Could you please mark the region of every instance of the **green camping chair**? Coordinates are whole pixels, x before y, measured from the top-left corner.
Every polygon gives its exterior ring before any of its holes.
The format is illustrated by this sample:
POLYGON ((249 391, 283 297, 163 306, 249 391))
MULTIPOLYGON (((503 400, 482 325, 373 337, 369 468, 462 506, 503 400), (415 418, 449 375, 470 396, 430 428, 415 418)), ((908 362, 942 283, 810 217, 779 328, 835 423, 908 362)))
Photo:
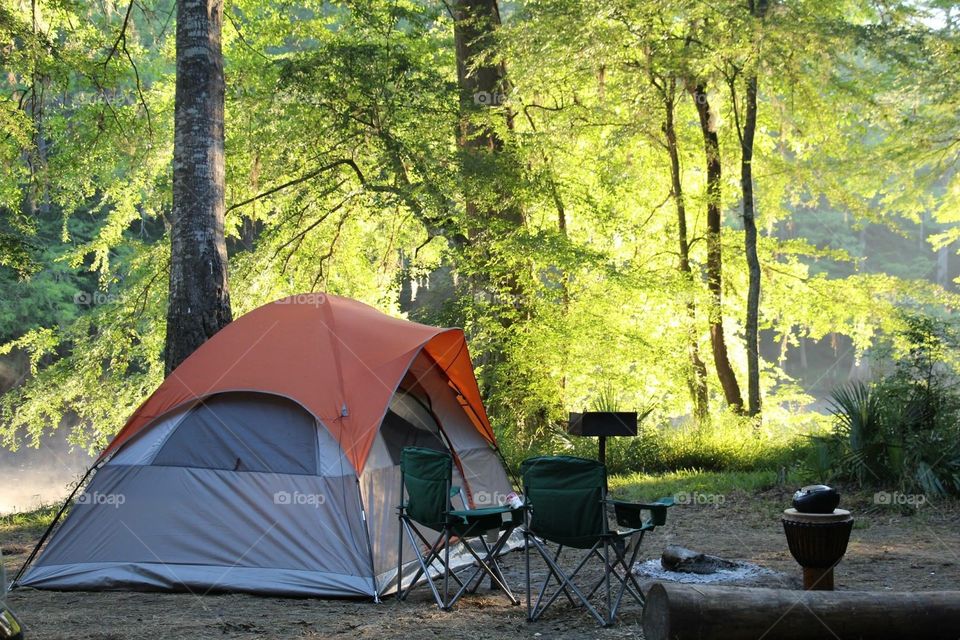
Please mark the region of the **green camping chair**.
POLYGON ((602 626, 613 624, 624 594, 628 594, 642 606, 644 601, 639 585, 631 572, 645 533, 665 523, 667 508, 673 504, 673 499, 663 498, 651 504, 606 500, 606 466, 593 460, 565 456, 528 458, 520 466, 530 521, 524 529, 528 621, 535 621, 562 593, 573 606, 583 605, 602 626), (546 563, 548 572, 534 601, 531 584, 530 550, 536 548, 546 563), (573 583, 578 574, 592 559, 602 563, 603 576, 586 592, 573 583), (564 572, 559 563, 561 553, 565 547, 586 551, 571 573, 564 572), (590 600, 602 586, 606 611, 603 616, 590 600), (608 504, 613 507, 617 525, 616 530, 610 530, 607 517, 608 504), (557 589, 548 598, 547 591, 552 581, 557 583, 557 589), (557 546, 554 553, 547 549, 548 542, 557 546), (642 512, 647 512, 650 516, 645 520, 642 512))
POLYGON ((403 601, 424 575, 440 610, 448 610, 466 592, 474 593, 485 575, 490 576, 491 586, 500 588, 515 606, 519 604, 503 576, 497 558, 514 529, 523 522, 523 509, 512 509, 508 506, 478 509, 453 510, 451 498, 460 492, 460 488, 452 486, 452 458, 447 452, 408 446, 401 453, 401 487, 405 501, 399 506, 400 534, 398 553, 398 598, 403 601), (464 581, 450 566, 450 548, 459 542, 474 559, 472 575, 464 581), (419 568, 404 590, 402 583, 404 533, 416 552, 419 568), (418 525, 440 533, 432 544, 418 525), (488 531, 499 531, 498 539, 491 545, 484 537, 488 531), (451 577, 458 585, 458 591, 450 598, 449 585, 451 577), (442 572, 442 597, 436 583, 439 579, 442 572), (472 538, 480 551, 471 542, 472 538))

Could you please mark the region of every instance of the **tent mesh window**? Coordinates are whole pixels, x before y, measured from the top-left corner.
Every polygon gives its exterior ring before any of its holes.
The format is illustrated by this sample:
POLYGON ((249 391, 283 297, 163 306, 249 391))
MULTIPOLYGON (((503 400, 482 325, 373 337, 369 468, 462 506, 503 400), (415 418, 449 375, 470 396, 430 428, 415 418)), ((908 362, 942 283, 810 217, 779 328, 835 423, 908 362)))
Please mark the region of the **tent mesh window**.
POLYGON ((193 408, 177 427, 155 457, 153 465, 292 474, 315 474, 317 470, 317 431, 315 418, 296 403, 283 397, 254 393, 223 393, 208 398, 193 408))
POLYGON ((440 433, 440 429, 426 399, 419 397, 412 392, 399 389, 392 398, 381 428, 381 434, 394 465, 400 465, 401 451, 406 447, 418 447, 443 451, 447 450, 440 433))

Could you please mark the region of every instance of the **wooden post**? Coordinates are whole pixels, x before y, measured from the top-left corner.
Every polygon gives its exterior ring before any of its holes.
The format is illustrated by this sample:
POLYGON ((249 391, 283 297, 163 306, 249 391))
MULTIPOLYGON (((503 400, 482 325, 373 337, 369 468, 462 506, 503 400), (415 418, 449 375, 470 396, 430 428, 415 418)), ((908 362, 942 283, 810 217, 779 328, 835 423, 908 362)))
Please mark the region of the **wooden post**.
POLYGON ((834 575, 833 568, 821 568, 805 567, 803 570, 803 586, 804 590, 813 590, 830 591, 834 590, 834 575))
POLYGON ((918 592, 864 592, 800 591, 738 587, 656 583, 648 591, 642 621, 644 637, 648 640, 755 640, 762 637, 783 640, 811 640, 825 638, 848 639, 895 640, 905 638, 937 640, 956 640, 960 626, 960 591, 918 592))

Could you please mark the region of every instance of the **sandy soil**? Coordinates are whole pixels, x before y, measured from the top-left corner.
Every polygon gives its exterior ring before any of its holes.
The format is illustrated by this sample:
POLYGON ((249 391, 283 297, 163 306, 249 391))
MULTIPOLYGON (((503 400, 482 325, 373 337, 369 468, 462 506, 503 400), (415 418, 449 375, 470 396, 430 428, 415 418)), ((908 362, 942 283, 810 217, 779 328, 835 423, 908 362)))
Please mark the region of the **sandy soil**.
MULTIPOLYGON (((404 604, 391 599, 381 604, 340 600, 288 599, 235 595, 52 592, 18 590, 8 596, 9 605, 20 615, 31 639, 70 638, 84 640, 182 638, 241 639, 271 637, 315 639, 328 638, 491 639, 536 638, 570 640, 582 638, 641 638, 639 606, 626 605, 617 627, 601 629, 589 617, 564 605, 552 609, 538 623, 525 623, 524 606, 512 607, 504 597, 486 591, 464 598, 450 614, 438 611, 422 587, 404 604)), ((857 518, 846 557, 835 573, 838 590, 904 591, 957 589, 960 584, 960 504, 927 504, 914 515, 873 507, 870 495, 844 500, 857 518)), ((668 525, 648 536, 642 556, 657 557, 665 545, 674 543, 728 558, 750 561, 775 570, 760 581, 760 585, 793 589, 799 586, 799 570, 787 551, 778 515, 790 499, 787 493, 772 491, 759 496, 730 495, 717 507, 706 505, 677 507, 671 511, 668 525)), ((32 536, 10 529, 0 534, 8 569, 16 568, 25 558, 32 536)), ((504 560, 507 577, 520 593, 523 589, 523 554, 515 551, 504 560)))

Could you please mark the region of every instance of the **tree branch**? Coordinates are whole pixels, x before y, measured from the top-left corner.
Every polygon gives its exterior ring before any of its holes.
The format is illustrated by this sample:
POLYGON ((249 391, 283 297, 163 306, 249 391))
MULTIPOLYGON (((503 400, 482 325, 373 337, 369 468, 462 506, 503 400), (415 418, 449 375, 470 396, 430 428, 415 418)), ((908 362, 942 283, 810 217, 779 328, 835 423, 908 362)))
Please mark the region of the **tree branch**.
POLYGON ((121 44, 125 39, 125 34, 131 15, 134 4, 134 0, 131 0, 127 7, 124 19, 120 31, 107 56, 101 64, 101 66, 105 69, 108 63, 117 52, 121 44))
POLYGON ((225 209, 227 213, 279 192, 290 187, 310 180, 325 172, 341 166, 346 166, 353 170, 359 181, 364 188, 371 191, 397 193, 398 190, 392 187, 368 184, 362 171, 352 159, 339 159, 335 161, 311 171, 296 178, 235 204, 231 205, 225 209))

